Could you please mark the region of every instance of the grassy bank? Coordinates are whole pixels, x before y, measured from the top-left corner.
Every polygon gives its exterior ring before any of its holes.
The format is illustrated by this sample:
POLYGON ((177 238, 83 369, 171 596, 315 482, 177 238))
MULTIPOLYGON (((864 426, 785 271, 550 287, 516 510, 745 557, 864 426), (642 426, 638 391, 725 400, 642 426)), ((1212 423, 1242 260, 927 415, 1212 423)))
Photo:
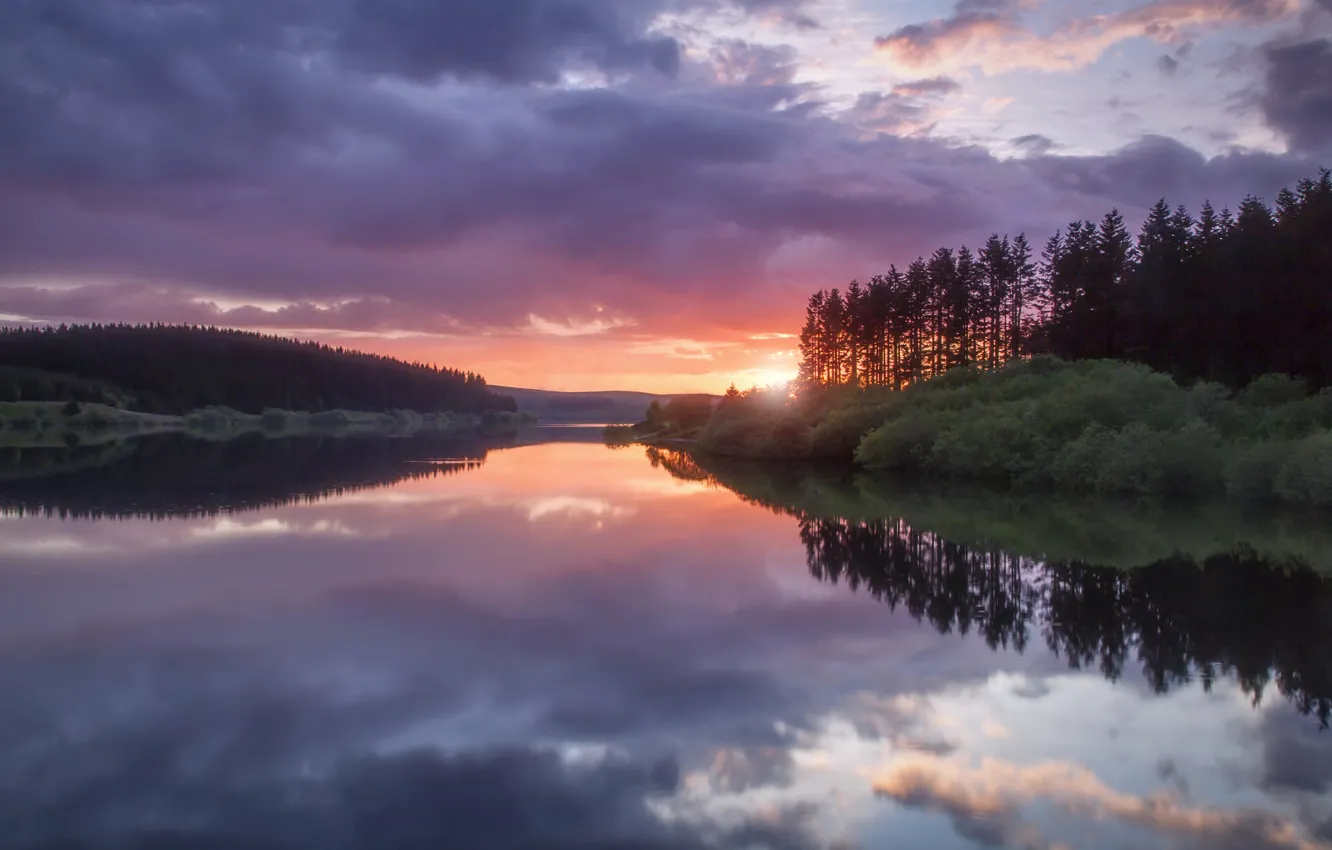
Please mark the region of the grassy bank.
POLYGON ((75 402, 0 402, 0 446, 32 447, 91 444, 115 440, 128 435, 179 432, 210 439, 227 439, 245 434, 258 433, 275 436, 321 435, 342 436, 400 436, 420 433, 474 431, 491 433, 512 431, 529 420, 512 412, 488 412, 484 415, 435 413, 425 414, 403 410, 376 413, 336 410, 315 413, 272 409, 259 414, 247 414, 223 407, 209 407, 181 415, 166 415, 127 410, 102 404, 82 404, 75 402))
POLYGON ((1143 366, 1113 361, 1066 362, 1041 356, 992 371, 958 370, 900 391, 830 389, 794 400, 768 391, 723 398, 698 433, 697 450, 716 456, 855 462, 861 468, 942 479, 981 481, 1024 489, 1052 488, 1085 493, 1217 497, 1332 507, 1332 390, 1311 396, 1299 382, 1284 376, 1264 376, 1238 393, 1206 381, 1186 387, 1143 366))

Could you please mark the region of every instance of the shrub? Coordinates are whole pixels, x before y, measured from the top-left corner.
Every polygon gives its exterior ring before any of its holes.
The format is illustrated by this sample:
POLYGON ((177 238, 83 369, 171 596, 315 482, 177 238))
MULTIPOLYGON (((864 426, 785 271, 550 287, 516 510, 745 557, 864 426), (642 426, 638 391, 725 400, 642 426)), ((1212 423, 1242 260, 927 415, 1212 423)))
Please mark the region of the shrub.
POLYGON ((948 476, 962 478, 969 477, 1008 480, 1031 477, 1037 464, 1038 438, 1025 423, 1011 414, 967 419, 944 430, 938 434, 929 452, 929 466, 948 476))
POLYGON ((767 443, 758 450, 765 456, 784 458, 803 458, 809 455, 811 444, 811 429, 799 416, 787 415, 776 421, 770 430, 767 443))
POLYGON ((850 458, 854 456, 856 449, 867 434, 890 418, 893 407, 880 404, 838 408, 830 411, 811 431, 811 456, 823 458, 850 458))
POLYGON ((771 426, 764 418, 757 416, 718 416, 705 427, 699 439, 699 447, 706 452, 721 455, 743 457, 757 457, 771 426))
POLYGON ((1243 406, 1268 408, 1275 407, 1304 399, 1308 394, 1308 385, 1302 380, 1285 374, 1266 374, 1254 380, 1238 394, 1237 401, 1243 406))
POLYGON ((660 416, 662 421, 669 430, 680 432, 702 429, 708 422, 713 410, 713 397, 705 395, 684 395, 672 399, 662 408, 660 416))
POLYGON ((288 411, 276 408, 268 408, 263 411, 260 418, 262 427, 271 430, 278 430, 286 428, 290 421, 291 417, 288 411))
POLYGON ((1306 438, 1296 443, 1274 480, 1274 494, 1283 501, 1320 505, 1332 505, 1332 433, 1324 432, 1306 438))
POLYGON ((1160 471, 1157 489, 1162 493, 1184 495, 1210 495, 1222 492, 1225 484, 1224 476, 1226 448, 1219 431, 1200 419, 1196 419, 1178 430, 1162 433, 1158 447, 1159 456, 1155 459, 1160 471))
POLYGON ((886 424, 867 435, 856 451, 855 460, 862 465, 874 469, 898 469, 905 470, 918 469, 923 466, 937 436, 946 427, 942 417, 922 412, 912 412, 886 424))
POLYGON ((1265 501, 1276 498, 1275 483, 1283 465, 1292 452, 1293 447, 1291 441, 1264 441, 1245 445, 1232 447, 1231 458, 1225 467, 1225 488, 1227 495, 1236 498, 1265 501))
POLYGON ((1092 424, 1076 439, 1062 446, 1051 462, 1050 474, 1055 483, 1067 489, 1092 491, 1099 489, 1103 459, 1108 456, 1115 442, 1115 434, 1099 424, 1092 424))
POLYGON ((75 400, 71 400, 64 405, 61 409, 61 414, 66 417, 70 417, 78 415, 82 409, 79 403, 75 400))
POLYGON ((791 403, 775 394, 734 394, 713 413, 702 433, 701 448, 710 453, 758 457, 850 458, 866 468, 931 473, 957 478, 983 478, 1023 485, 1053 484, 1062 488, 1106 493, 1181 495, 1229 494, 1241 498, 1315 502, 1332 498, 1332 390, 1308 396, 1299 380, 1268 375, 1250 385, 1238 400, 1222 385, 1202 381, 1187 388, 1143 365, 1104 361, 1065 362, 1039 357, 988 372, 962 368, 898 392, 837 387, 810 392, 791 403))

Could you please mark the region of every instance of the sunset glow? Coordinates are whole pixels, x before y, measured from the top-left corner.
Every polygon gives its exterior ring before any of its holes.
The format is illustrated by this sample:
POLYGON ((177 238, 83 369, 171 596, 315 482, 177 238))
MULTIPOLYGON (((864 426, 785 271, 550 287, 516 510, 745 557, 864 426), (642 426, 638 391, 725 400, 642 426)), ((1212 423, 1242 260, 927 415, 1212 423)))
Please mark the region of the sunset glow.
POLYGON ((718 390, 791 378, 804 300, 811 290, 862 280, 945 245, 978 245, 991 233, 1029 233, 1035 246, 1070 220, 1118 207, 1134 229, 1154 201, 1233 203, 1251 192, 1272 201, 1277 189, 1332 162, 1332 17, 1327 0, 1113 0, 1083 5, 1021 0, 698 0, 607 3, 584 0, 278 4, 209 2, 166 8, 136 0, 107 0, 55 14, 42 4, 8 3, 0 14, 0 108, 8 116, 0 181, 0 320, 11 324, 105 321, 201 323, 266 330, 478 371, 494 384, 557 389, 718 390), (536 15, 539 4, 568 14, 536 15))

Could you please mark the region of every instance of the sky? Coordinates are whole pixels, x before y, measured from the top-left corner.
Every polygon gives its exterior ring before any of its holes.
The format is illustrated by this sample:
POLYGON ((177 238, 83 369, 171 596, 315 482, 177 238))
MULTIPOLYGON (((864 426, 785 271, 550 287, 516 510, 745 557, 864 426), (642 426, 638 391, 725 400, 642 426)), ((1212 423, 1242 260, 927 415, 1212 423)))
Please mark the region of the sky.
POLYGON ((1066 222, 1120 208, 1132 225, 1155 200, 1236 206, 1248 193, 1265 197, 1332 162, 1332 0, 623 0, 8 0, 0 4, 0 322, 168 321, 235 326, 315 339, 481 372, 494 384, 570 390, 706 391, 779 381, 793 375, 803 305, 811 290, 866 278, 943 245, 979 244, 991 233, 1026 233, 1036 246, 1066 222))

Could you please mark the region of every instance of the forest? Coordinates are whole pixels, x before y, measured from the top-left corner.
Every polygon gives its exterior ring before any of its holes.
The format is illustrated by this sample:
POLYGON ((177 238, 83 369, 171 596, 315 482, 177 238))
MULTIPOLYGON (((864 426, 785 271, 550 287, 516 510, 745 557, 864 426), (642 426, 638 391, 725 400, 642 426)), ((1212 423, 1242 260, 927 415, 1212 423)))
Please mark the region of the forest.
POLYGON ((841 289, 821 290, 810 296, 800 340, 802 386, 880 386, 896 389, 959 367, 995 368, 1016 357, 1045 353, 1069 360, 1101 358, 1140 362, 1183 381, 1206 380, 1237 388, 1266 373, 1292 374, 1316 389, 1332 382, 1332 174, 1323 169, 1317 179, 1305 179, 1278 194, 1274 210, 1256 197, 1247 197, 1234 212, 1204 203, 1197 216, 1162 199, 1151 209, 1135 241, 1117 209, 1098 222, 1076 220, 1047 240, 1038 258, 1024 233, 1012 239, 994 234, 980 250, 942 248, 907 265, 841 289))
POLYGON ((336 347, 237 330, 166 324, 94 324, 0 330, 0 401, 73 401, 106 403, 151 413, 181 414, 212 405, 255 414, 271 409, 317 412, 327 410, 448 412, 476 414, 517 410, 513 399, 490 390, 481 375, 336 347))
POLYGON ((1198 218, 1161 200, 1132 240, 1117 210, 1099 223, 1075 222, 1049 239, 1039 259, 1024 237, 992 236, 980 251, 941 249, 899 271, 812 295, 800 337, 801 367, 795 387, 728 391, 704 422, 686 430, 676 421, 640 422, 635 435, 646 442, 688 439, 704 454, 757 458, 815 459, 932 478, 980 480, 1009 487, 1332 506, 1332 171, 1279 194, 1275 211, 1251 196, 1233 213, 1204 205, 1198 218))

